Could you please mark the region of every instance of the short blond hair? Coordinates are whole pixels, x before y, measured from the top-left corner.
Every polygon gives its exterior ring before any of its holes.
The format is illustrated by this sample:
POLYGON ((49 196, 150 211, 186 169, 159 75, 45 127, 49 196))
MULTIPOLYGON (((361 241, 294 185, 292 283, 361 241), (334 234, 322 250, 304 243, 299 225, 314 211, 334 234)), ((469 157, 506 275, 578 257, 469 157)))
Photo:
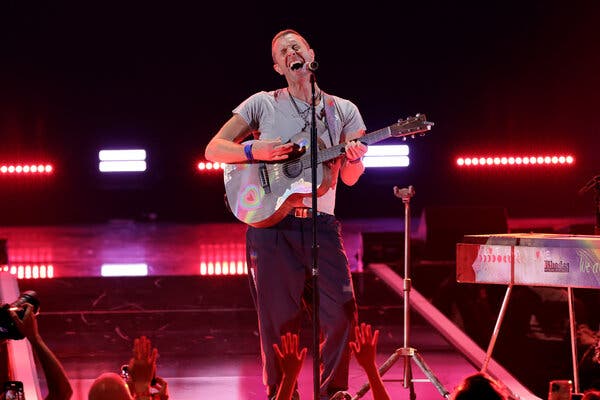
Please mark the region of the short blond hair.
POLYGON ((274 50, 275 44, 280 38, 286 35, 291 34, 298 36, 309 49, 311 47, 310 46, 307 41, 300 33, 293 29, 288 28, 276 33, 272 40, 272 42, 271 49, 273 62, 275 62, 275 54, 274 50))

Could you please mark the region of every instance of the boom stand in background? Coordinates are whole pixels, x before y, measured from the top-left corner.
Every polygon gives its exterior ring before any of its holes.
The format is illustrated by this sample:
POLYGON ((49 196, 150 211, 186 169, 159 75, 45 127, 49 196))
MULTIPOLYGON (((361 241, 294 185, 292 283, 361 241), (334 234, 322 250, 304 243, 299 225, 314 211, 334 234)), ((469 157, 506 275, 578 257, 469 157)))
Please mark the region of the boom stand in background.
MULTIPOLYGON (((410 199, 416 194, 412 185, 407 188, 402 188, 394 187, 394 195, 402 200, 405 206, 404 251, 403 307, 404 329, 403 347, 397 349, 379 368, 380 375, 383 376, 392 366, 397 361, 402 358, 404 362, 403 388, 409 388, 410 398, 412 400, 416 399, 416 394, 414 390, 414 382, 431 382, 435 387, 443 398, 448 399, 450 394, 439 380, 433 373, 417 350, 410 346, 410 294, 411 288, 410 267, 411 263, 410 252, 410 236, 411 232, 410 215, 410 199), (411 360, 418 366, 428 379, 413 379, 411 360)), ((371 389, 369 383, 365 383, 357 392, 355 396, 351 397, 348 393, 342 392, 337 393, 331 400, 342 399, 358 400, 371 389)))
POLYGON ((579 194, 582 195, 589 191, 589 190, 594 189, 595 213, 595 218, 594 235, 600 235, 600 175, 597 175, 592 178, 579 190, 579 194))

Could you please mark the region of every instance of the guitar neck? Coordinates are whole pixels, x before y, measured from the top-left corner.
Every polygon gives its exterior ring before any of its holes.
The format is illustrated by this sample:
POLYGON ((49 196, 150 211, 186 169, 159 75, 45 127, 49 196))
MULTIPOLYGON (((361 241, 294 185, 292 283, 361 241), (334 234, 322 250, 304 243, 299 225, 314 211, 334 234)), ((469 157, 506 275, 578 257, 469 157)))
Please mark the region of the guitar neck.
MULTIPOLYGON (((369 145, 379 142, 388 138, 392 137, 392 132, 390 126, 382 129, 369 133, 357 139, 362 143, 369 145)), ((343 154, 345 149, 346 143, 340 143, 340 144, 327 148, 319 150, 317 156, 317 162, 320 163, 336 158, 343 154)), ((305 155, 309 157, 309 154, 305 155)))

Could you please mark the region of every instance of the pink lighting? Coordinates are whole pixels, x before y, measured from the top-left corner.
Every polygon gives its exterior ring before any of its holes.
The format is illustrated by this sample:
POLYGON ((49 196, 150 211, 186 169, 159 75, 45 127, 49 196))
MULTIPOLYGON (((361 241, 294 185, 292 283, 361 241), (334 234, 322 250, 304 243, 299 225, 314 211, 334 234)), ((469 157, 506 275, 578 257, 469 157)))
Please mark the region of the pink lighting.
POLYGON ((197 163, 197 170, 201 172, 210 171, 210 172, 215 171, 223 170, 224 169, 226 164, 224 163, 204 161, 201 161, 197 163))
POLYGON ((224 244, 206 244, 200 245, 200 262, 199 271, 200 275, 244 275, 248 273, 245 257, 245 243, 226 243, 224 244))
POLYGON ((523 155, 507 156, 486 156, 458 157, 455 164, 459 167, 465 167, 476 166, 487 167, 491 166, 498 167, 503 167, 507 166, 511 167, 520 166, 567 166, 572 165, 575 161, 574 157, 570 155, 558 155, 521 156, 523 155))
POLYGON ((15 164, 0 164, 0 175, 20 175, 46 175, 50 174, 54 171, 54 167, 50 164, 26 164, 19 163, 15 164))
POLYGON ((208 262, 204 261, 200 262, 200 266, 199 271, 200 275, 204 276, 221 275, 247 275, 247 268, 245 260, 234 260, 229 262, 225 261, 220 262, 218 261, 214 262, 210 261, 208 262))
POLYGON ((40 265, 34 264, 15 264, 13 265, 4 265, 0 266, 0 271, 9 273, 12 275, 16 275, 18 279, 50 279, 54 278, 54 269, 53 265, 49 264, 48 265, 44 264, 40 265))

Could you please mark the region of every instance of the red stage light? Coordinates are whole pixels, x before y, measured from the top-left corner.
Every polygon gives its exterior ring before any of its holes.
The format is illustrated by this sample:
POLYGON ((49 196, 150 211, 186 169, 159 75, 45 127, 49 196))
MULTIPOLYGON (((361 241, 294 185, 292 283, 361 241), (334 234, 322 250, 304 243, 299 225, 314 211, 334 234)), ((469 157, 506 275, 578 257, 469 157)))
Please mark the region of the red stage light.
POLYGON ((52 165, 50 164, 43 165, 39 164, 38 165, 32 164, 0 164, 0 174, 7 175, 36 175, 45 174, 47 175, 52 173, 54 169, 52 165))
POLYGON ((36 265, 27 264, 25 265, 19 264, 17 265, 10 265, 12 266, 5 265, 2 267, 2 271, 7 272, 13 275, 16 275, 18 279, 50 279, 54 278, 54 269, 53 265, 36 265))
POLYGON ((199 161, 196 166, 197 166, 197 170, 201 172, 205 172, 214 173, 213 171, 217 171, 222 170, 224 169, 226 164, 224 163, 204 161, 199 161))
POLYGON ((199 271, 200 275, 244 275, 248 273, 245 257, 245 243, 230 243, 228 244, 206 244, 200 246, 200 266, 199 271))
POLYGON ((554 166, 566 166, 574 163, 574 157, 570 155, 520 156, 517 155, 513 156, 484 156, 462 157, 457 157, 456 162, 457 166, 461 167, 478 166, 482 167, 495 166, 495 167, 499 166, 503 167, 507 166, 511 167, 518 166, 531 166, 535 165, 554 166))

